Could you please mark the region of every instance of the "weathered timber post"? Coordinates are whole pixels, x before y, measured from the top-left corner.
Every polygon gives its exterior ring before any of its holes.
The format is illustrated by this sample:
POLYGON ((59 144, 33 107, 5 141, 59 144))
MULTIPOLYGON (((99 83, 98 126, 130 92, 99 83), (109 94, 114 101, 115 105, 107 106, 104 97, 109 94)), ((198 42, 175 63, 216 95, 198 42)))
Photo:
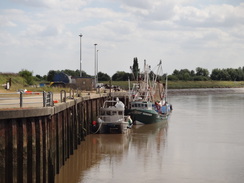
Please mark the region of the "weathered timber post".
POLYGON ((0 182, 5 182, 5 160, 4 162, 5 156, 5 146, 6 148, 5 141, 5 123, 2 121, 0 121, 0 182))
POLYGON ((12 121, 8 122, 10 123, 5 123, 5 182, 9 182, 9 183, 13 182, 13 135, 12 131, 13 131, 12 121))

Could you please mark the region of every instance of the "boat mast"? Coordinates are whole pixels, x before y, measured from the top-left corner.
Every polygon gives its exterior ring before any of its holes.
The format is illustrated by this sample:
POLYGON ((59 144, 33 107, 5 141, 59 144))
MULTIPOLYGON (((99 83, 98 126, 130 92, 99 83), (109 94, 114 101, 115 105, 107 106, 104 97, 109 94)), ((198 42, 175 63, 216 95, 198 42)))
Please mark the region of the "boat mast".
POLYGON ((128 85, 129 89, 129 101, 131 101, 132 95, 130 87, 130 78, 128 78, 128 83, 129 87, 128 85))
POLYGON ((156 66, 158 66, 157 69, 154 80, 153 81, 153 88, 155 92, 157 85, 157 79, 159 75, 159 71, 160 71, 162 65, 162 61, 160 60, 159 64, 156 66))
POLYGON ((168 77, 166 73, 166 78, 165 91, 165 102, 167 102, 167 95, 168 85, 167 87, 168 83, 168 77))
POLYGON ((152 89, 149 82, 150 80, 150 75, 149 77, 150 70, 150 66, 146 64, 146 60, 144 60, 144 75, 145 79, 144 79, 146 86, 144 86, 144 91, 146 92, 145 101, 148 101, 152 99, 151 96, 152 98, 151 93, 151 89, 152 89))

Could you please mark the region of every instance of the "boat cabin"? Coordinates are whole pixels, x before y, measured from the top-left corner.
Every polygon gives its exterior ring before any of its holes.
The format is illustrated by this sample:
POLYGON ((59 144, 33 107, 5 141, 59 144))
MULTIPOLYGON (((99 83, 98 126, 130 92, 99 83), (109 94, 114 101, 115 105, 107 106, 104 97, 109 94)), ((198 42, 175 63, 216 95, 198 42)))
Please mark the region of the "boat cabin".
POLYGON ((108 122, 118 122, 122 120, 124 120, 124 104, 120 101, 116 100, 118 101, 109 100, 111 101, 105 101, 103 106, 100 110, 100 117, 103 121, 108 122))
POLYGON ((127 131, 130 127, 129 125, 128 127, 128 121, 129 117, 128 116, 124 116, 125 107, 123 103, 117 98, 115 102, 115 100, 106 100, 104 103, 103 108, 102 106, 100 110, 100 114, 98 117, 98 127, 97 132, 102 133, 123 133, 127 131))
POLYGON ((139 101, 135 101, 137 102, 131 102, 131 109, 145 109, 152 110, 153 109, 152 104, 151 102, 139 101))

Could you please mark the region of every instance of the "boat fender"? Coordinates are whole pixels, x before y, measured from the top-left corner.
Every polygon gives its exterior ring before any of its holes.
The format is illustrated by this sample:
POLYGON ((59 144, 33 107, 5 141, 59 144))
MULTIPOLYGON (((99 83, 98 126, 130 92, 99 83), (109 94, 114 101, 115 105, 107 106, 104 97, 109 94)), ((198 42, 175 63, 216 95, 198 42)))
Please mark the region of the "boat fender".
POLYGON ((128 116, 128 124, 127 128, 131 128, 133 124, 133 122, 130 116, 128 116))
POLYGON ((97 122, 96 121, 92 121, 92 125, 95 126, 96 126, 97 122))

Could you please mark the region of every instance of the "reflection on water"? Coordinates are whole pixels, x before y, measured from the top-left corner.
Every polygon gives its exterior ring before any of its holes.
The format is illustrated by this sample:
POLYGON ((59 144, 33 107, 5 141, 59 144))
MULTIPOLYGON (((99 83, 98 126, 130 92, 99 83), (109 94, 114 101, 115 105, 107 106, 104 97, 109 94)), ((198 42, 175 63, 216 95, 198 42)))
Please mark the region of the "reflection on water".
POLYGON ((244 181, 244 125, 243 121, 244 117, 244 94, 221 94, 217 95, 209 94, 207 95, 190 95, 184 96, 178 95, 170 98, 170 101, 173 105, 174 110, 167 122, 143 126, 135 125, 130 134, 100 134, 87 136, 85 141, 80 146, 62 168, 60 174, 56 176, 55 183, 91 183, 100 182, 117 183, 132 182, 137 183, 146 182, 160 182, 173 183, 177 182, 194 183, 198 182, 202 183, 209 182, 217 183, 222 182, 227 183, 231 182, 240 183, 244 181))
POLYGON ((156 162, 151 166, 153 153, 160 155, 162 149, 165 144, 166 133, 167 129, 167 121, 164 122, 145 126, 142 125, 134 126, 130 133, 126 134, 96 134, 87 136, 85 141, 80 145, 78 149, 71 158, 67 160, 65 166, 62 167, 60 174, 56 176, 55 181, 57 183, 65 183, 92 182, 96 180, 99 180, 103 182, 122 182, 127 179, 131 180, 130 176, 134 176, 137 166, 141 167, 142 166, 146 169, 156 168, 155 165, 162 166, 156 162), (144 160, 143 162, 135 160, 139 157, 144 160))

